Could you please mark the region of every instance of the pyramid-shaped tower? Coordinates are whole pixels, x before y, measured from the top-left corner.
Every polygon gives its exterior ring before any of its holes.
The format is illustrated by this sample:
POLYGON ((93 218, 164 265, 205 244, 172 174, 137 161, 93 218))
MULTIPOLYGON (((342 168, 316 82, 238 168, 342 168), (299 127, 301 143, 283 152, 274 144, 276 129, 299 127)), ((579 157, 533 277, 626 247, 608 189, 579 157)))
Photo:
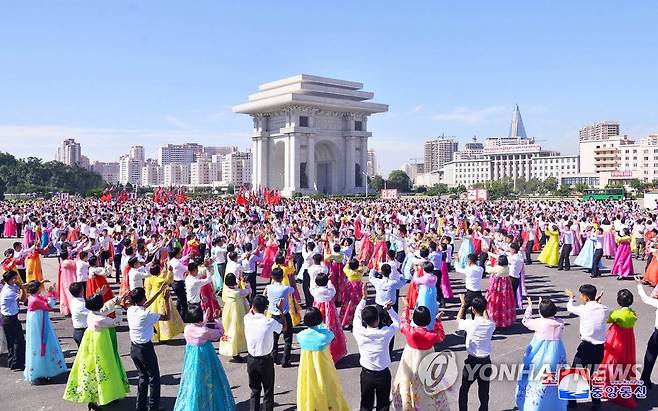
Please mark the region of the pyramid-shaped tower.
POLYGON ((519 108, 517 103, 515 107, 510 128, 509 135, 510 138, 527 138, 527 137, 523 122, 519 108))

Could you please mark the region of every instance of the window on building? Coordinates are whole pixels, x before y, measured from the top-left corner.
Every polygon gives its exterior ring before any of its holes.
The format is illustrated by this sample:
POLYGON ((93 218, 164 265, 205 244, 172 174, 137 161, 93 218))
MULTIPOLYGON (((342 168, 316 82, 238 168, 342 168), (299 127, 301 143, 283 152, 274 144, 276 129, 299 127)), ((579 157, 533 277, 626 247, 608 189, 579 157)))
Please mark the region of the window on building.
POLYGON ((363 122, 361 121, 355 121, 354 123, 354 127, 355 131, 363 131, 363 122))
POLYGON ((302 127, 309 127, 309 117, 307 116, 300 116, 299 119, 299 126, 302 127))

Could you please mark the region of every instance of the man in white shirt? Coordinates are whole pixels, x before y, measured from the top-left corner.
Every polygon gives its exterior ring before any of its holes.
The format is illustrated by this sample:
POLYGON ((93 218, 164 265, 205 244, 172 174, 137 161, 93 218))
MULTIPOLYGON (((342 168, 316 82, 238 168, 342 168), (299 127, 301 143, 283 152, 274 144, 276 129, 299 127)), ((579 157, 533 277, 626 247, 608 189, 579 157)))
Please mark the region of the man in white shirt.
POLYGON ((127 309, 127 318, 131 343, 130 354, 139 375, 136 408, 139 411, 145 410, 156 411, 160 409, 160 374, 157 356, 151 341, 154 331, 154 325, 159 321, 166 321, 170 319, 169 305, 169 291, 164 283, 161 289, 147 302, 144 288, 136 288, 129 293, 134 304, 127 309), (147 311, 146 308, 164 291, 165 307, 165 315, 147 311))
POLYGON ((362 368, 360 377, 361 385, 361 399, 360 410, 372 410, 376 402, 376 409, 387 409, 390 403, 391 377, 389 368, 391 364, 390 353, 388 347, 396 332, 400 327, 398 314, 392 308, 392 302, 387 303, 383 308, 391 318, 391 326, 380 326, 380 314, 377 308, 373 306, 366 307, 367 291, 367 284, 364 284, 362 290, 362 299, 356 308, 353 323, 353 335, 358 345, 360 356, 360 364, 362 368))
POLYGON ((564 270, 566 271, 570 271, 570 260, 569 258, 572 250, 573 244, 573 232, 571 229, 572 222, 568 221, 565 226, 560 229, 561 239, 562 247, 561 245, 559 259, 557 270, 560 271, 564 270))
POLYGON ((591 273, 590 278, 600 277, 600 262, 602 258, 603 254, 603 230, 600 226, 596 231, 597 232, 590 237, 595 240, 595 249, 592 262, 592 266, 590 270, 587 271, 591 273))
POLYGON ((168 254, 170 255, 169 266, 173 273, 173 281, 172 288, 177 298, 176 306, 182 318, 185 318, 187 310, 187 297, 185 289, 185 274, 187 271, 187 264, 189 260, 189 255, 182 258, 182 250, 179 248, 175 248, 168 254))
POLYGON ((495 323, 489 319, 487 311, 487 301, 481 296, 475 296, 469 304, 473 316, 471 320, 464 318, 467 308, 465 296, 460 294, 461 307, 457 315, 459 330, 464 332, 466 337, 465 345, 468 355, 464 362, 464 368, 462 372, 462 380, 459 392, 459 410, 468 410, 468 395, 471 385, 477 381, 478 385, 478 395, 480 403, 480 410, 488 410, 490 378, 491 374, 490 360, 491 350, 491 340, 495 327, 495 323))
POLYGON ((642 276, 635 276, 639 296, 644 303, 653 307, 656 309, 653 332, 648 341, 643 363, 642 373, 640 378, 648 389, 652 389, 653 385, 651 380, 651 376, 658 354, 658 299, 652 296, 648 296, 645 292, 642 284, 643 280, 642 276))
MULTIPOLYGON (((269 302, 265 296, 258 295, 253 298, 251 311, 244 318, 244 326, 248 352, 247 363, 247 370, 251 392, 249 411, 257 411, 261 409, 261 389, 263 393, 263 410, 272 411, 274 406, 274 382, 275 378, 274 361, 272 354, 274 343, 274 333, 280 334, 283 330, 282 323, 273 318, 267 318, 264 314, 269 302)), ((277 305, 280 312, 285 302, 281 299, 277 305)))
POLYGON ((89 268, 90 266, 88 262, 88 251, 81 251, 76 262, 76 282, 87 282, 89 275, 89 268))
POLYGON ((304 273, 302 285, 303 291, 305 298, 305 303, 307 308, 313 306, 313 302, 314 300, 312 295, 311 290, 316 287, 316 277, 320 274, 328 274, 328 268, 322 264, 322 255, 318 254, 313 254, 311 257, 312 263, 307 268, 305 273, 304 273))
MULTIPOLYGON (((478 256, 473 253, 467 256, 467 267, 463 269, 456 265, 456 271, 465 275, 465 282, 466 294, 465 292, 466 309, 470 308, 472 299, 478 296, 482 297, 482 291, 481 282, 484 270, 484 269, 477 264, 478 260, 478 256)), ((458 335, 464 335, 463 333, 457 332, 458 335)))
MULTIPOLYGON (((579 287, 580 299, 583 304, 578 306, 574 306, 574 292, 568 288, 565 292, 569 298, 566 308, 570 312, 580 317, 580 325, 579 329, 581 337, 581 342, 578 347, 573 362, 573 366, 589 369, 590 375, 594 375, 596 369, 603 359, 604 351, 604 345, 606 337, 606 330, 609 308, 599 303, 602 294, 597 296, 597 291, 596 287, 590 284, 585 284, 579 287)), ((600 399, 592 398, 592 409, 600 409, 600 399)), ((576 401, 569 401, 569 407, 575 407, 576 401)))
POLYGON ((204 285, 208 284, 212 281, 212 277, 208 276, 204 278, 199 278, 198 276, 199 270, 197 265, 194 261, 188 264, 188 274, 185 279, 185 286, 188 306, 191 304, 201 304, 201 296, 200 298, 201 289, 204 285))

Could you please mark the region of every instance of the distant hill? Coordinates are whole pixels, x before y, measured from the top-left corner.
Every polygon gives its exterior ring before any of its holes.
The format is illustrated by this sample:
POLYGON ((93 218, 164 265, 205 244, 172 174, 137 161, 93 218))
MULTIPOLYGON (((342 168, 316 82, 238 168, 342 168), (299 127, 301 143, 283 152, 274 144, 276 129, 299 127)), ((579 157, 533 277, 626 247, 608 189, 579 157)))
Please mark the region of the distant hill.
POLYGON ((45 194, 51 192, 65 192, 85 195, 104 187, 105 183, 100 175, 76 166, 72 167, 57 161, 43 162, 40 158, 30 157, 26 159, 18 159, 8 153, 0 152, 0 199, 2 199, 5 193, 30 193, 45 194))

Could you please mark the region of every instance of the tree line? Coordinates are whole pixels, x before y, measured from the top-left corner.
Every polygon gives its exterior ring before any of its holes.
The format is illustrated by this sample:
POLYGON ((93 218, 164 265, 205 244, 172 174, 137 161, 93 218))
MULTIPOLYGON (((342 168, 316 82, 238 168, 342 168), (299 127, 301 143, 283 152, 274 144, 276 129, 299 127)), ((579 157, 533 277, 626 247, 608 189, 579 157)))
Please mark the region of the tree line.
POLYGON ((31 157, 24 159, 18 159, 8 153, 0 152, 0 199, 4 199, 4 194, 34 193, 41 195, 58 192, 67 192, 71 194, 88 195, 103 188, 105 183, 100 175, 77 166, 69 166, 57 161, 51 161, 43 162, 41 158, 31 157))

